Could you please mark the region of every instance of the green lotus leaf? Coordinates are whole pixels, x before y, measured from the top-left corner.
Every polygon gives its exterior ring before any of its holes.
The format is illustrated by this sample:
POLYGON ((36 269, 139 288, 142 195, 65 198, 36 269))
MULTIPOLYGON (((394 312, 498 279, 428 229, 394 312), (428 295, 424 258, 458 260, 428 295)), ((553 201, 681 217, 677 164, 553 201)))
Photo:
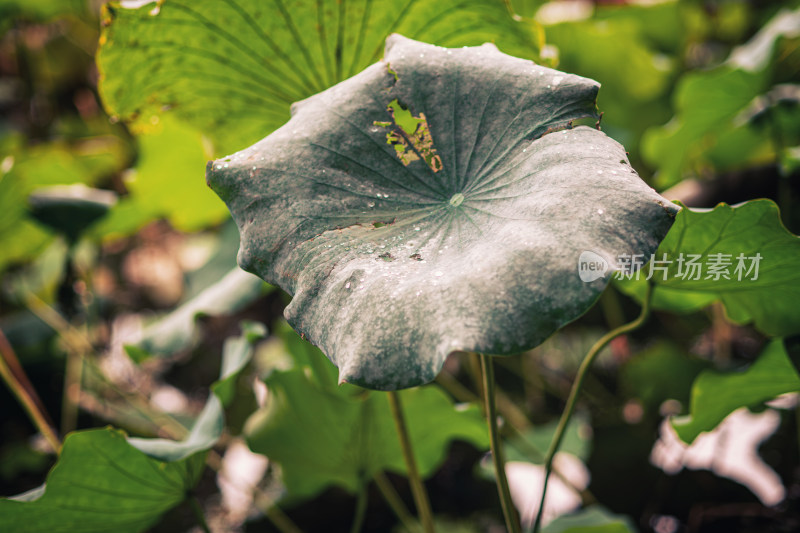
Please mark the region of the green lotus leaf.
POLYGON ((764 349, 757 360, 744 371, 724 371, 706 370, 699 375, 692 386, 692 395, 689 415, 673 419, 672 424, 678 436, 687 443, 692 443, 702 432, 714 430, 727 416, 740 407, 756 407, 782 394, 800 391, 800 375, 790 359, 782 339, 773 339, 764 349))
POLYGON ((642 182, 630 167, 623 147, 597 130, 587 127, 568 128, 573 120, 595 116, 598 83, 503 54, 492 45, 457 49, 441 48, 394 35, 388 39, 384 59, 350 79, 294 105, 291 121, 252 147, 208 164, 207 181, 230 208, 241 234, 239 265, 286 290, 293 298, 285 313, 290 325, 316 345, 339 367, 341 380, 376 389, 399 389, 432 381, 449 353, 459 350, 508 355, 533 347, 587 310, 603 290, 620 254, 653 252, 670 227, 677 209, 642 182), (581 253, 588 252, 605 267, 597 278, 583 282, 577 269, 581 253))
MULTIPOLYGON (((254 452, 263 454, 281 466, 282 479, 290 496, 298 498, 312 497, 330 485, 336 485, 355 493, 362 484, 383 470, 406 474, 407 472, 386 394, 370 392, 348 386, 331 389, 314 383, 315 375, 304 368, 273 372, 265 381, 270 392, 269 402, 249 418, 245 426, 248 444, 254 452)), ((437 470, 446 457, 451 441, 458 440, 468 442, 482 450, 489 448, 485 423, 477 406, 456 406, 439 387, 431 386, 403 391, 400 395, 420 476, 427 478, 437 470)))
POLYGON ((759 199, 732 206, 722 203, 711 209, 683 209, 677 217, 673 228, 663 241, 650 264, 639 277, 627 276, 616 285, 624 292, 641 300, 646 290, 646 277, 653 286, 652 308, 681 313, 697 311, 718 300, 724 305, 727 317, 736 324, 751 324, 769 336, 788 336, 800 333, 800 308, 796 305, 800 292, 800 238, 787 230, 782 223, 778 207, 772 200, 759 199))
POLYGON ((642 140, 643 157, 652 165, 659 168, 658 186, 666 188, 678 182, 687 171, 711 163, 717 170, 734 168, 750 161, 764 148, 764 135, 746 127, 746 121, 739 115, 747 111, 754 99, 769 88, 778 57, 777 44, 784 39, 794 39, 800 36, 800 9, 782 9, 745 44, 734 49, 726 61, 713 69, 688 72, 679 80, 674 93, 675 116, 667 124, 648 130, 642 140))
POLYGON ((205 453, 201 453, 172 462, 150 457, 133 446, 127 440, 123 431, 109 427, 73 432, 66 437, 58 462, 48 475, 46 484, 27 493, 8 499, 0 498, 0 530, 24 533, 54 533, 111 531, 129 533, 145 531, 159 520, 166 511, 180 504, 198 481, 203 470, 205 453))
POLYGON ((379 59, 386 36, 393 31, 446 46, 476 45, 491 40, 503 50, 519 55, 536 55, 539 38, 534 26, 514 19, 505 2, 494 0, 454 0, 389 2, 324 0, 295 0, 291 1, 233 0, 206 2, 179 0, 141 2, 108 2, 103 9, 103 31, 98 52, 99 90, 107 110, 137 129, 150 129, 150 121, 168 111, 212 139, 218 155, 241 149, 282 125, 288 118, 291 103, 315 94, 351 76, 379 59))

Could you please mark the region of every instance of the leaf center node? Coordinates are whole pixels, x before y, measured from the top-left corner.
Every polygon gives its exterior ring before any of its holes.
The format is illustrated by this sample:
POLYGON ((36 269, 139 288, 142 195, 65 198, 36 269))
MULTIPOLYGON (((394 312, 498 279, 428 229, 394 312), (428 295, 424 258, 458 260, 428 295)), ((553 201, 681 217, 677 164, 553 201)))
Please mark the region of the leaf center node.
POLYGON ((463 203, 464 199, 464 195, 461 193, 456 193, 450 198, 449 203, 451 205, 455 207, 457 207, 463 203))

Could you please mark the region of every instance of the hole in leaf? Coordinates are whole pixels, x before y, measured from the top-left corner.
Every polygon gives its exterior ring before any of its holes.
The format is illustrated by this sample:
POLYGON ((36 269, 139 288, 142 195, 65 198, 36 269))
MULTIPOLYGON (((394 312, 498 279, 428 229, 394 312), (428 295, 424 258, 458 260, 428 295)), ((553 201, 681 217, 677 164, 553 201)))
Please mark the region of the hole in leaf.
POLYGON ((372 227, 373 229, 377 229, 394 224, 396 219, 392 218, 391 220, 379 221, 373 221, 372 223, 372 227))
POLYGON ((422 159, 433 172, 439 172, 442 168, 442 161, 433 145, 433 141, 425 115, 421 113, 416 117, 396 99, 389 103, 387 109, 392 116, 394 122, 384 121, 374 121, 373 125, 385 128, 390 127, 394 124, 399 126, 386 134, 387 143, 393 146, 400 161, 407 166, 412 162, 422 159))

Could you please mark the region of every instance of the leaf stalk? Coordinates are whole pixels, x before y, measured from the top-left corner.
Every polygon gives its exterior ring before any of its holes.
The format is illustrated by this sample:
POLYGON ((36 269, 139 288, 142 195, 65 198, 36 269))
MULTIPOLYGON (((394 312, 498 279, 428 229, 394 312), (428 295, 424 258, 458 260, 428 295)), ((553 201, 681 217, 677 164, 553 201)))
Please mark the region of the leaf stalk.
POLYGON ((607 333, 602 337, 591 347, 579 368, 568 399, 545 459, 545 475, 539 507, 533 529, 533 533, 538 533, 541 527, 546 496, 550 474, 552 473, 554 457, 560 446, 566 431, 567 426, 576 406, 578 397, 582 389, 584 381, 593 362, 602 350, 615 338, 628 333, 640 327, 647 319, 650 313, 653 288, 652 283, 648 282, 645 296, 639 316, 633 321, 618 327, 607 333))
POLYGON ((487 421, 489 429, 491 453, 495 470, 497 487, 507 529, 511 533, 520 533, 521 530, 518 517, 511 496, 505 469, 505 463, 499 433, 495 401, 495 385, 493 364, 490 356, 480 353, 480 360, 483 379, 483 388, 487 421))
POLYGON ((431 533, 435 531, 432 512, 427 492, 418 471, 402 409, 400 398, 396 391, 387 391, 390 406, 400 441, 402 451, 408 472, 409 481, 414 499, 425 533, 431 533))

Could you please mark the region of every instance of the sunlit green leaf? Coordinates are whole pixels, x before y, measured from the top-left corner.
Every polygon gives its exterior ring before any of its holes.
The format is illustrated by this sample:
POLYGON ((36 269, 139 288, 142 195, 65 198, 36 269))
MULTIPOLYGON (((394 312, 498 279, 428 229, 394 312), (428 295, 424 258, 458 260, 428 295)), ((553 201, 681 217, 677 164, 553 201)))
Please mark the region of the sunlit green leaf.
POLYGON ((632 5, 625 9, 598 6, 593 16, 584 20, 562 22, 545 26, 548 44, 557 46, 559 51, 559 69, 595 79, 603 85, 597 105, 604 113, 602 124, 604 130, 623 144, 632 154, 637 149, 640 136, 646 128, 659 124, 670 116, 663 99, 670 87, 676 64, 675 60, 662 52, 665 47, 678 48, 681 21, 677 2, 661 2, 650 4, 632 5))
POLYGON ((201 134, 170 116, 166 116, 150 127, 147 132, 139 136, 139 156, 136 165, 126 177, 126 185, 130 193, 109 215, 94 233, 99 235, 120 236, 132 233, 154 219, 165 218, 178 230, 193 231, 221 222, 228 217, 224 204, 205 186, 202 173, 209 155, 204 149, 201 134))
MULTIPOLYGON (((643 140, 643 154, 648 162, 659 167, 659 185, 666 187, 677 182, 686 168, 704 156, 705 150, 715 145, 715 138, 721 131, 731 130, 734 117, 757 95, 764 89, 765 79, 763 72, 754 72, 731 68, 727 65, 709 72, 688 73, 681 81, 675 93, 676 116, 665 126, 648 131, 643 140)), ((741 158, 741 151, 733 154, 741 158)))
POLYGON ((800 332, 800 307, 796 304, 800 298, 800 238, 788 232, 781 222, 777 206, 771 200, 755 200, 737 206, 719 205, 712 210, 684 208, 677 216, 675 224, 654 255, 657 262, 643 268, 637 280, 624 281, 618 284, 626 293, 643 296, 648 275, 655 285, 653 308, 682 312, 696 310, 718 299, 724 304, 727 316, 734 322, 741 324, 752 322, 760 330, 770 335, 783 336, 800 332))
POLYGON ((290 103, 304 99, 358 72, 381 57, 385 37, 393 31, 446 46, 474 45, 493 40, 506 52, 529 57, 537 51, 531 27, 515 22, 503 2, 485 0, 421 2, 321 1, 276 2, 265 4, 257 0, 232 0, 221 2, 168 1, 128 10, 117 3, 107 5, 98 61, 101 73, 100 90, 107 108, 124 120, 144 124, 167 108, 214 139, 220 153, 229 153, 251 144, 288 120, 290 103))
POLYGON ((650 163, 659 168, 659 186, 666 187, 678 182, 686 171, 709 163, 709 151, 714 149, 717 166, 723 168, 743 163, 756 155, 768 139, 764 137, 747 136, 752 142, 730 142, 730 139, 737 140, 748 133, 730 133, 748 127, 736 118, 756 97, 768 88, 772 75, 770 69, 775 43, 782 38, 800 36, 800 10, 782 10, 746 44, 734 50, 727 61, 714 69, 688 73, 680 81, 674 95, 675 117, 663 126, 649 130, 643 141, 643 154, 650 163))
POLYGON ((240 266, 285 289, 294 298, 284 313, 291 325, 324 351, 339 366, 341 379, 371 388, 398 389, 432 381, 449 353, 460 350, 509 355, 537 345, 557 329, 587 311, 606 285, 606 276, 584 283, 576 272, 580 255, 587 251, 612 260, 619 253, 650 253, 671 226, 676 207, 654 193, 632 170, 622 147, 599 131, 585 127, 566 129, 571 120, 594 115, 597 83, 505 55, 490 45, 450 50, 395 36, 389 39, 385 59, 347 81, 296 105, 292 121, 251 148, 209 164, 208 183, 228 203, 241 232, 240 266))
MULTIPOLYGON (((560 68, 568 65, 583 74, 597 79, 602 83, 604 97, 613 95, 619 98, 625 96, 636 101, 645 101, 661 95, 667 88, 673 66, 668 57, 659 55, 646 40, 648 36, 635 17, 629 16, 625 18, 587 21, 580 23, 568 23, 547 27, 548 41, 559 46, 560 68)), ((614 107, 620 107, 619 102, 614 107)))
POLYGON ((700 433, 714 429, 725 417, 740 407, 755 406, 788 392, 800 391, 800 376, 788 357, 782 339, 775 339, 768 344, 757 360, 743 372, 731 371, 727 372, 707 371, 700 374, 692 387, 691 411, 689 416, 674 419, 672 425, 681 439, 688 443, 692 442, 700 433))

